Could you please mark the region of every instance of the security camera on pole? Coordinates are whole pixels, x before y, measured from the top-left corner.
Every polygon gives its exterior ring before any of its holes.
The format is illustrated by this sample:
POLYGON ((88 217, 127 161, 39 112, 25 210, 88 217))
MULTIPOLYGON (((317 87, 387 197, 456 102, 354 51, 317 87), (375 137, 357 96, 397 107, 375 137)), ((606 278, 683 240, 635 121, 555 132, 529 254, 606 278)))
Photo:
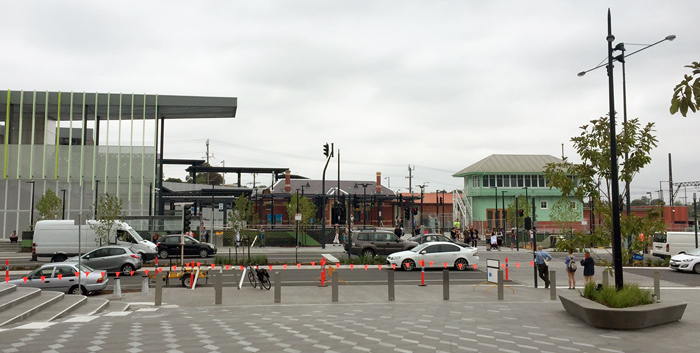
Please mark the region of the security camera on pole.
POLYGON ((334 147, 332 142, 330 145, 330 150, 329 148, 329 144, 325 142, 324 146, 324 154, 326 157, 326 163, 323 171, 322 184, 322 207, 321 224, 322 228, 321 239, 321 243, 322 249, 325 249, 325 229, 326 219, 325 215, 326 201, 325 176, 327 167, 330 160, 333 156, 334 147))

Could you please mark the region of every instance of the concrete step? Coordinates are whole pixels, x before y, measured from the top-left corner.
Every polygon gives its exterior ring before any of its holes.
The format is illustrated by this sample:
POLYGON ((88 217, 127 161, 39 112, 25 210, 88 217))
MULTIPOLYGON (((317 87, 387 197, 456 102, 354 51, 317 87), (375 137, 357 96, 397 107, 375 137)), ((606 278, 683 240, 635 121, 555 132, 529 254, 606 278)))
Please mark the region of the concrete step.
POLYGON ((8 242, 0 242, 0 252, 19 252, 21 249, 21 244, 19 243, 12 243, 8 242))
POLYGON ((24 305, 24 303, 32 299, 37 297, 41 295, 41 290, 37 288, 17 288, 13 286, 16 289, 0 297, 0 314, 6 311, 10 310, 15 307, 24 305))
POLYGON ((86 303, 78 308, 74 311, 69 314, 75 316, 91 316, 101 312, 109 306, 110 302, 109 300, 101 298, 92 298, 88 297, 86 303))
POLYGON ((112 312, 121 312, 128 311, 130 308, 130 304, 125 302, 117 301, 109 301, 109 304, 105 311, 112 312))
POLYGON ((66 316, 72 313, 86 304, 88 298, 81 295, 64 295, 61 300, 56 301, 49 305, 25 320, 27 322, 46 322, 55 320, 66 316))
MULTIPOLYGON (((21 305, 14 306, 4 311, 0 312, 0 327, 6 326, 26 319, 58 301, 62 300, 65 295, 64 293, 55 291, 39 291, 40 295, 33 297, 30 299, 22 301, 21 305)), ((18 288, 19 293, 24 289, 29 289, 27 288, 18 288)))
POLYGON ((13 292, 17 289, 16 285, 4 283, 0 283, 0 302, 2 302, 2 296, 13 292))

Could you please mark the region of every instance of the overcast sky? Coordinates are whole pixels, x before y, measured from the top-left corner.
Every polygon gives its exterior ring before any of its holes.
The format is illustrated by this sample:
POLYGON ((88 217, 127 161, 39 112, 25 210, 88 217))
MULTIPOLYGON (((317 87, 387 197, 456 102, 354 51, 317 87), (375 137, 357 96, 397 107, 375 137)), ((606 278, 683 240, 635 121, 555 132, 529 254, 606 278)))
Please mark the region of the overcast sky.
MULTIPOLYGON (((408 191, 408 166, 413 166, 413 185, 428 183, 427 190, 462 188, 462 180, 450 175, 492 154, 563 154, 576 160, 570 138, 580 133, 580 126, 608 112, 607 77, 604 68, 578 78, 576 73, 599 65, 607 56, 607 9, 611 8, 615 43, 626 42, 628 53, 675 33, 677 40, 660 44, 626 59, 628 117, 655 123, 659 145, 653 152, 653 162, 638 175, 632 185, 633 199, 658 190, 660 181, 668 181, 668 154, 672 153, 674 182, 698 181, 700 114, 671 116, 668 110, 673 88, 689 70, 683 66, 700 60, 699 1, 320 1, 1 1, 2 86, 7 89, 238 97, 238 112, 235 119, 195 121, 167 121, 165 158, 204 158, 206 139, 210 140, 211 165, 255 167, 289 167, 293 173, 320 180, 325 162, 321 145, 333 142, 340 151, 342 180, 374 180, 376 171, 382 172, 384 186, 408 191)), ((622 65, 615 65, 615 79, 617 115, 622 118, 622 65)), ((187 172, 180 166, 166 168, 166 177, 184 178, 187 172)), ((327 179, 337 179, 337 158, 328 166, 327 179)), ((270 176, 258 176, 256 182, 270 185, 270 176)))

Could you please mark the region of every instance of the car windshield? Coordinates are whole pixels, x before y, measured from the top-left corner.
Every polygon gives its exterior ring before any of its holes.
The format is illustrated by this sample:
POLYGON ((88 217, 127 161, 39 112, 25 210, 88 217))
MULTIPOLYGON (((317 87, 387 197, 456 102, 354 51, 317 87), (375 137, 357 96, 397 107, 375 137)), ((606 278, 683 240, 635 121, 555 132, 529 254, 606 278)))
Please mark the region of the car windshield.
POLYGON ((688 255, 696 256, 700 256, 700 248, 696 248, 696 249, 691 250, 686 253, 688 255))
POLYGON ((127 231, 133 238, 134 239, 138 242, 139 242, 143 241, 143 239, 138 232, 137 232, 132 228, 128 228, 127 231))

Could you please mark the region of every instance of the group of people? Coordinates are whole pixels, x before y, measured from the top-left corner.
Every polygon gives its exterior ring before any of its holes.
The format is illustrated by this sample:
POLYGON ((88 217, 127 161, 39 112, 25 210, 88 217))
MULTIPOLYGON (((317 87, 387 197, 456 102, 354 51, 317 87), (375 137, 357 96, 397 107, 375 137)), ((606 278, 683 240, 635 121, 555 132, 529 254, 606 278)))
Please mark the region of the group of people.
MULTIPOLYGON (((545 282, 545 288, 549 288, 550 284, 548 262, 552 260, 552 256, 544 250, 540 244, 535 253, 535 266, 537 266, 538 276, 545 282)), ((587 249, 584 253, 584 259, 580 260, 580 263, 583 268, 584 286, 594 282, 594 262, 589 251, 587 249)), ((564 261, 568 278, 569 289, 575 289, 576 284, 575 273, 577 271, 576 260, 572 250, 570 250, 564 261)))

